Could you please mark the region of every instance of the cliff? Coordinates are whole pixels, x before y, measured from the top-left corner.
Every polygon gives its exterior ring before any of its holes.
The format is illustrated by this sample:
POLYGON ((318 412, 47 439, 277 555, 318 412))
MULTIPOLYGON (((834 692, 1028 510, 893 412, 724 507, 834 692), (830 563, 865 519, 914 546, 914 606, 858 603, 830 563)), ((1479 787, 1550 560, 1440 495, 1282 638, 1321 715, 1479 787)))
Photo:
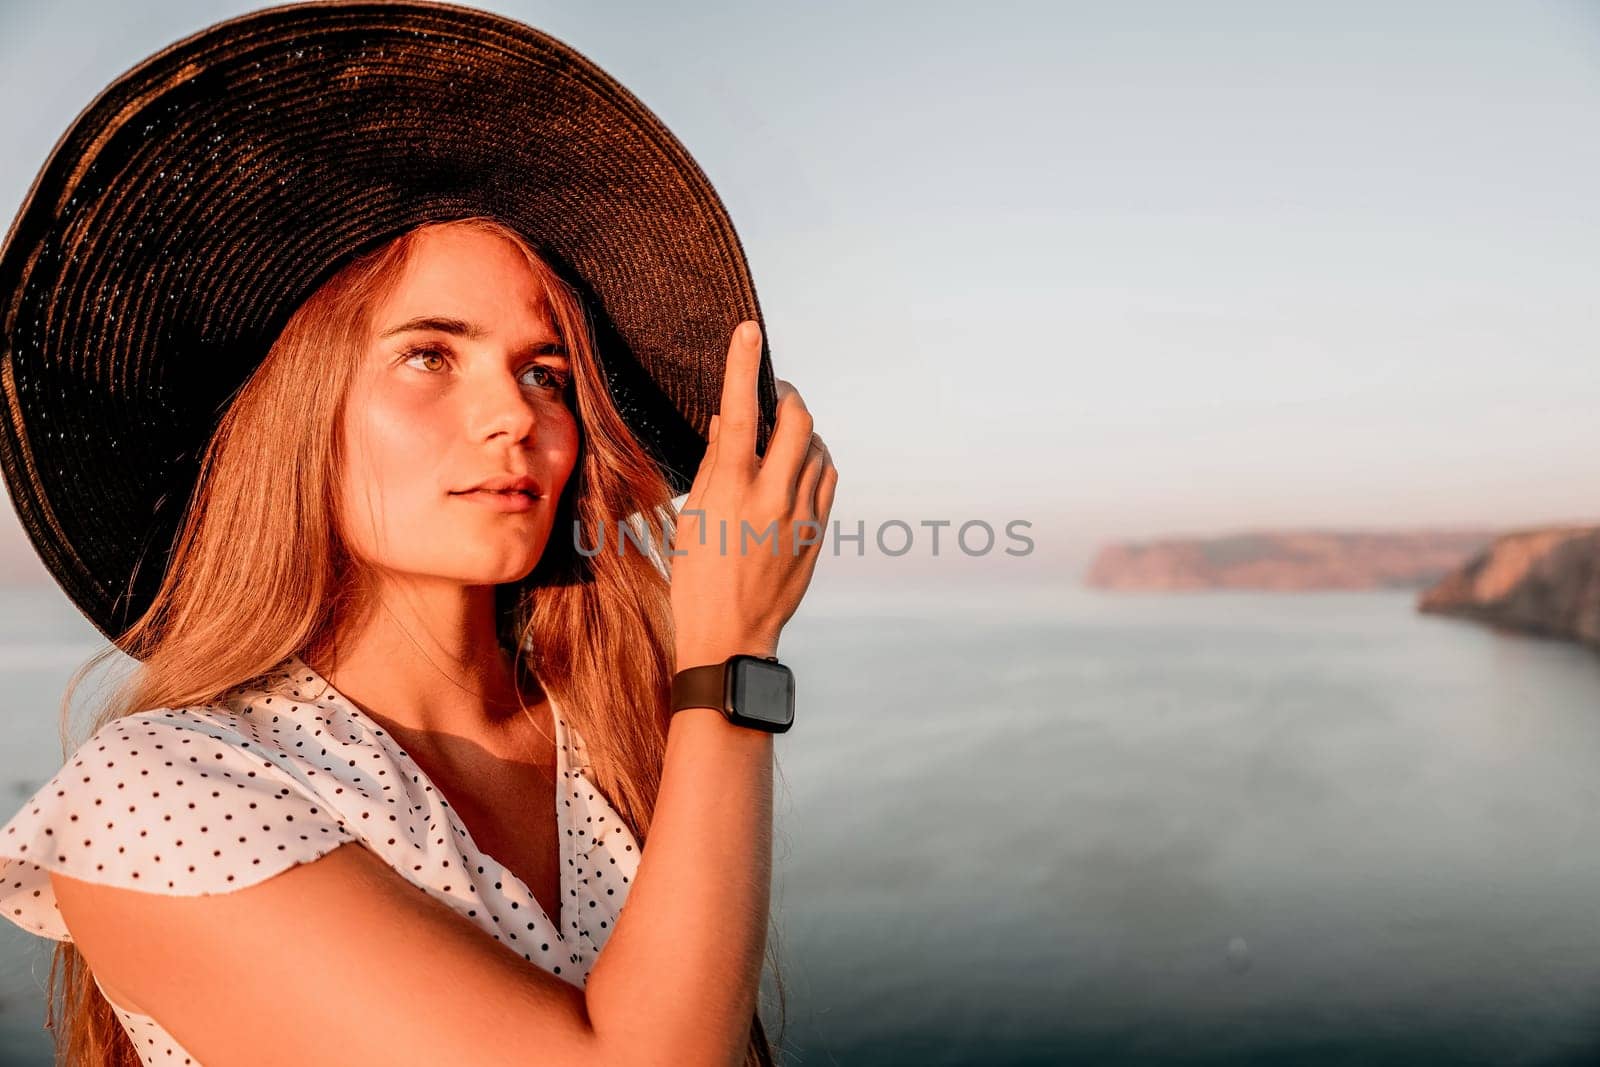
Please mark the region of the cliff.
POLYGON ((1253 532, 1203 539, 1192 538, 1113 543, 1100 548, 1085 574, 1083 583, 1094 588, 1121 590, 1249 589, 1289 591, 1351 589, 1418 588, 1438 581, 1493 541, 1495 530, 1446 530, 1395 532, 1311 531, 1253 532))
POLYGON ((1421 612, 1468 617, 1509 629, 1571 639, 1600 647, 1600 526, 1559 526, 1507 533, 1419 596, 1416 609, 1421 612))

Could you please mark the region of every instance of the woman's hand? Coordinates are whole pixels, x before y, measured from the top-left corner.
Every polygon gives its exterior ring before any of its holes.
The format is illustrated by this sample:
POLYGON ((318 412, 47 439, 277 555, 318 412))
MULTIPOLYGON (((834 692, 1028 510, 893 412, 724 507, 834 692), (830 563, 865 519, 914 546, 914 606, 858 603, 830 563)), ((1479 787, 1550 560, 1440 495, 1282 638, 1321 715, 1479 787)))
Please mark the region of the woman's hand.
POLYGON ((786 381, 779 379, 776 424, 765 457, 755 456, 760 328, 748 320, 735 329, 728 354, 719 411, 711 420, 708 446, 680 514, 670 559, 672 608, 676 633, 677 669, 722 661, 733 654, 775 655, 780 631, 796 610, 813 574, 833 501, 838 473, 799 393, 786 381))

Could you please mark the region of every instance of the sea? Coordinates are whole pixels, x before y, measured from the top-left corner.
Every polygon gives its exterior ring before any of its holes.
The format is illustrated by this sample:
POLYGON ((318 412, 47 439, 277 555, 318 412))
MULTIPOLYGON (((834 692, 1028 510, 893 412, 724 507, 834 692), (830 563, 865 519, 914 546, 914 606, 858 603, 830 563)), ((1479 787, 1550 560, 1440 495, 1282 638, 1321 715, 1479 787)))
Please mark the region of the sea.
MULTIPOLYGON (((1600 1063, 1600 651, 1415 612, 1412 591, 1107 593, 1063 583, 945 588, 924 578, 901 587, 837 587, 805 603, 785 631, 779 652, 797 673, 797 724, 778 739, 772 947, 779 965, 763 981, 763 1018, 787 1065, 987 1064, 1558 1065, 1600 1063)), ((68 675, 101 646, 96 634, 54 587, 0 589, 0 682, 7 718, 0 796, 11 811, 61 766, 57 711, 68 675)), ((50 943, 0 922, 0 1064, 50 1064, 42 1001, 50 943)))

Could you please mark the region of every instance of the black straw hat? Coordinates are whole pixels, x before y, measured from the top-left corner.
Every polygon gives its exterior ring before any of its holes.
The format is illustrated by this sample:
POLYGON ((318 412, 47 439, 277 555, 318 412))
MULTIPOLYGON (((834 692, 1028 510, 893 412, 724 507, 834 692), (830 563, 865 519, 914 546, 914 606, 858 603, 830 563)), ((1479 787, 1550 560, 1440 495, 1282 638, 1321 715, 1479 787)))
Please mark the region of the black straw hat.
MULTIPOLYGON (((114 641, 150 606, 198 475, 198 460, 225 410, 299 303, 350 257, 421 223, 488 214, 523 234, 586 301, 615 404, 678 494, 686 491, 703 453, 733 326, 761 315, 743 250, 719 197, 686 149, 640 101, 582 55, 538 30, 496 14, 439 3, 323 0, 264 9, 210 27, 164 49, 113 82, 72 123, 39 173, 0 251, 0 386, 7 409, 0 421, 0 458, 14 506, 44 564, 97 629, 114 641)), ((776 409, 775 382, 763 339, 758 451, 764 452, 776 409)))

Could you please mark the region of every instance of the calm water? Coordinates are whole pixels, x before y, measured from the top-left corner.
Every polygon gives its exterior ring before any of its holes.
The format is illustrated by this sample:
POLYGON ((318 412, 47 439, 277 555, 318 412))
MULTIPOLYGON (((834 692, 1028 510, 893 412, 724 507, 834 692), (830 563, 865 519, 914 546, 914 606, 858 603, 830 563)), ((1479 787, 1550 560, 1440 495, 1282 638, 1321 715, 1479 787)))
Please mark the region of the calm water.
MULTIPOLYGON (((1600 1061, 1600 654, 1412 613, 1409 593, 1101 595, 1077 590, 919 590, 891 596, 836 591, 810 599, 783 639, 801 683, 800 724, 780 741, 776 906, 787 1007, 789 1064, 1574 1064, 1600 1061)), ((11 809, 59 767, 54 714, 67 673, 94 649, 88 627, 53 589, 0 598, 0 672, 11 720, 0 783, 11 809)), ((48 1064, 39 995, 49 964, 44 942, 0 923, 0 1038, 12 1063, 48 1064)))

